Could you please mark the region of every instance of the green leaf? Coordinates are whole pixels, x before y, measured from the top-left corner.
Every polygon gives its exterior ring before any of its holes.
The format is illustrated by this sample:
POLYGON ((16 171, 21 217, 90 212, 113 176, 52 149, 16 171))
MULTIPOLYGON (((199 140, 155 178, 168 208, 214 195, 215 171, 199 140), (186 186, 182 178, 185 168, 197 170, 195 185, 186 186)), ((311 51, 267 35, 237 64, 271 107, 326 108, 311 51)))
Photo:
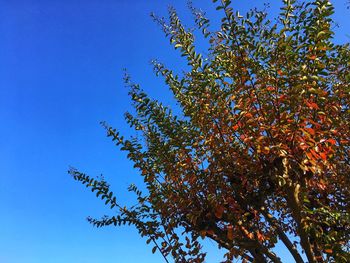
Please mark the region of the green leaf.
POLYGON ((154 254, 156 252, 157 248, 156 246, 152 248, 152 253, 154 254))

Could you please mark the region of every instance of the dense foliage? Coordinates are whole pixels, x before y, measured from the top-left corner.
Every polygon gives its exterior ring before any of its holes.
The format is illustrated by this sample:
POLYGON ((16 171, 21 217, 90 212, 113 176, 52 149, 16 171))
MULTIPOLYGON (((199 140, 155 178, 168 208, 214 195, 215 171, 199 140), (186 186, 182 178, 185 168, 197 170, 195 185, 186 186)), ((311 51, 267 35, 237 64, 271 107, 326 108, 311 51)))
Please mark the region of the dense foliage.
POLYGON ((239 257, 244 262, 283 262, 274 248, 278 241, 282 242, 297 262, 350 262, 349 246, 350 226, 350 181, 349 146, 350 52, 349 45, 334 44, 332 22, 333 7, 328 0, 316 0, 299 3, 294 0, 284 0, 280 13, 276 20, 270 21, 265 11, 252 10, 243 16, 233 10, 231 1, 223 0, 216 7, 223 15, 219 31, 211 31, 209 21, 201 11, 191 6, 198 27, 210 46, 205 56, 195 51, 193 30, 186 29, 181 23, 175 10, 170 8, 168 21, 154 17, 174 46, 187 60, 190 70, 180 76, 157 61, 153 63, 156 74, 163 76, 183 113, 178 116, 160 102, 151 98, 127 76, 126 80, 136 113, 126 113, 126 121, 142 134, 142 141, 135 138, 126 139, 113 128, 103 124, 112 140, 128 153, 128 157, 141 172, 147 190, 143 193, 133 185, 129 189, 137 194, 138 205, 129 208, 120 206, 105 181, 90 177, 74 169, 69 170, 74 178, 89 187, 116 211, 115 215, 98 220, 90 218, 90 222, 97 226, 128 224, 136 226, 142 236, 148 237, 147 243, 154 242, 153 252, 159 250, 167 263, 170 256, 177 262, 202 262, 206 259, 200 243, 203 238, 214 240, 222 250, 226 248, 225 263, 239 257))

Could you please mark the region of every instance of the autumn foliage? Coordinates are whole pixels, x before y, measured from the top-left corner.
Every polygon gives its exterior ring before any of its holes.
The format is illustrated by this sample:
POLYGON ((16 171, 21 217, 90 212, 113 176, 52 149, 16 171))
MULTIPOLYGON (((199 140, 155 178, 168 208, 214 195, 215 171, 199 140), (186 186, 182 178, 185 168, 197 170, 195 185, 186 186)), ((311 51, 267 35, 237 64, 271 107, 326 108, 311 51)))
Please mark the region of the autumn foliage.
POLYGON ((142 175, 146 187, 143 193, 133 185, 128 189, 137 195, 138 205, 127 208, 118 204, 106 181, 90 177, 74 169, 70 171, 75 179, 87 185, 111 206, 115 214, 101 219, 88 219, 96 226, 131 224, 154 245, 153 253, 158 250, 167 262, 172 258, 176 262, 204 262, 205 254, 201 249, 201 240, 206 237, 216 242, 219 248, 227 250, 224 263, 239 257, 243 262, 283 262, 274 248, 279 241, 288 249, 296 262, 350 262, 350 175, 349 153, 350 118, 350 50, 348 44, 335 44, 333 40, 333 7, 329 1, 321 0, 298 3, 292 0, 284 0, 278 19, 270 21, 265 11, 252 10, 243 16, 234 11, 231 2, 214 1, 221 16, 221 29, 212 31, 209 21, 201 11, 191 6, 198 27, 209 46, 206 56, 195 51, 193 30, 186 29, 181 23, 175 10, 170 8, 168 21, 154 17, 174 46, 188 62, 190 71, 178 75, 159 62, 154 62, 155 73, 164 78, 183 114, 176 115, 159 101, 149 98, 145 92, 127 76, 125 80, 136 112, 125 114, 127 122, 142 134, 142 141, 135 138, 126 139, 114 129, 104 124, 108 134, 128 155, 142 175))

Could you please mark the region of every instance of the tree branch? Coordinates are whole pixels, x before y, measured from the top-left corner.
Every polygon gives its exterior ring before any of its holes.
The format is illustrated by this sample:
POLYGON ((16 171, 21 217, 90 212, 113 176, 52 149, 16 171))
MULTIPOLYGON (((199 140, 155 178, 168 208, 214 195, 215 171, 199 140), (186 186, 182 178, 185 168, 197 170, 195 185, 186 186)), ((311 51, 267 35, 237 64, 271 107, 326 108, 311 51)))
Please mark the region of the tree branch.
POLYGON ((278 224, 277 220, 270 214, 267 212, 265 208, 260 210, 265 219, 275 228, 278 235, 281 240, 285 245, 294 258, 294 259, 296 262, 297 263, 305 263, 295 247, 284 232, 280 227, 278 224))

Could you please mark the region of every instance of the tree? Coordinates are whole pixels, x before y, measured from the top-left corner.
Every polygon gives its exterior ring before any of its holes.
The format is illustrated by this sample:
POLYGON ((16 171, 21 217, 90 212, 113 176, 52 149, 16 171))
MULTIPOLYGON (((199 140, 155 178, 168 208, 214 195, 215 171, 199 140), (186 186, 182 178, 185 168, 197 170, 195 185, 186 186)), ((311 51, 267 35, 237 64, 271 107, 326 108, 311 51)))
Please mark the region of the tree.
POLYGON ((215 241, 220 249, 226 249, 225 262, 229 262, 238 257, 244 262, 283 262, 273 249, 278 241, 282 242, 297 262, 350 262, 350 182, 349 145, 350 53, 349 44, 333 44, 332 20, 333 6, 328 0, 317 0, 298 3, 294 0, 284 0, 277 20, 270 21, 265 11, 254 9, 243 16, 233 11, 230 0, 223 0, 215 8, 222 11, 221 29, 210 32, 210 24, 204 13, 190 5, 196 24, 209 44, 207 56, 195 52, 193 30, 185 29, 173 7, 169 9, 169 22, 154 16, 173 45, 187 61, 190 68, 188 72, 178 75, 157 61, 153 63, 156 74, 163 76, 183 114, 177 115, 159 101, 152 99, 126 75, 125 79, 136 113, 125 113, 126 121, 142 135, 142 140, 135 138, 126 139, 111 127, 103 123, 109 137, 126 152, 143 177, 146 189, 144 194, 134 184, 128 189, 137 195, 138 205, 129 208, 121 206, 105 181, 91 177, 72 168, 69 172, 75 179, 88 187, 116 211, 114 216, 88 220, 96 226, 131 224, 154 245, 153 252, 159 250, 167 263, 170 256, 177 262, 204 262, 205 254, 201 249, 201 239, 208 238, 215 241))

